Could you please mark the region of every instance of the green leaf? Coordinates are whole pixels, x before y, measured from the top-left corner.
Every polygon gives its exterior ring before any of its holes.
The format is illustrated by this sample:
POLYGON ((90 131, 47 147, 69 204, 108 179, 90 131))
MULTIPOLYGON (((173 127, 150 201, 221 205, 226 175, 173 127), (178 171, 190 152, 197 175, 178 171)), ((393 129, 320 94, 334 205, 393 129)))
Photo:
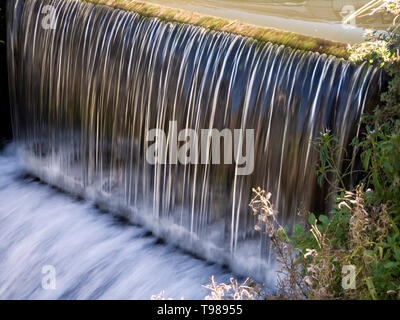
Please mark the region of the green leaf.
POLYGON ((383 165, 386 170, 388 175, 391 175, 393 171, 393 169, 388 160, 386 159, 384 159, 383 164, 383 165))
POLYGON ((396 247, 394 247, 394 255, 396 259, 397 260, 399 260, 400 262, 400 249, 396 247))
POLYGON ((308 219, 308 223, 309 221, 310 225, 314 225, 316 221, 316 218, 314 214, 312 213, 311 213, 308 219))
POLYGON ((398 267, 396 266, 400 265, 400 262, 395 262, 389 261, 391 262, 388 262, 384 264, 384 268, 388 269, 398 267))
POLYGON ((328 217, 324 215, 320 215, 318 219, 324 226, 327 226, 329 223, 329 219, 328 217))
POLYGON ((377 296, 375 287, 371 279, 372 278, 367 278, 366 281, 367 285, 370 295, 373 300, 377 300, 377 296))
POLYGON ((379 258, 382 259, 383 257, 383 247, 379 246, 376 248, 378 248, 379 254, 379 258))
POLYGON ((369 166, 370 159, 372 152, 372 150, 371 149, 367 150, 367 151, 363 153, 362 160, 363 165, 364 169, 364 170, 368 170, 369 166))
POLYGON ((317 182, 318 186, 322 187, 322 183, 323 177, 324 176, 320 175, 317 177, 317 182))

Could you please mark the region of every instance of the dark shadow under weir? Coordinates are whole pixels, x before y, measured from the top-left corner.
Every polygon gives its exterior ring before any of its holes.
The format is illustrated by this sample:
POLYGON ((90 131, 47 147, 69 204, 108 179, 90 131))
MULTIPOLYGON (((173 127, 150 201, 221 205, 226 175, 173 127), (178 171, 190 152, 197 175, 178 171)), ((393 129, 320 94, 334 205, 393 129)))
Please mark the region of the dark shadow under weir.
POLYGON ((267 242, 254 230, 255 220, 248 207, 252 188, 259 186, 270 192, 283 222, 293 225, 298 207, 309 209, 321 201, 315 175, 318 156, 311 143, 327 127, 339 137, 341 145, 346 146, 359 129, 360 116, 380 90, 380 71, 366 65, 353 65, 346 61, 316 53, 297 51, 269 43, 262 45, 251 39, 227 33, 212 31, 190 25, 169 23, 155 18, 146 18, 134 13, 71 0, 9 0, 8 21, 9 63, 14 132, 26 168, 42 179, 67 190, 95 200, 185 248, 214 261, 228 263, 237 271, 248 273, 259 279, 266 279, 267 242), (145 136, 149 129, 160 128, 168 134, 169 121, 176 121, 178 129, 191 128, 200 134, 201 129, 254 129, 254 171, 249 175, 236 175, 237 165, 191 164, 148 164, 145 152, 151 143, 146 143, 145 136), (43 29, 44 5, 52 5, 56 10, 56 29, 43 29))

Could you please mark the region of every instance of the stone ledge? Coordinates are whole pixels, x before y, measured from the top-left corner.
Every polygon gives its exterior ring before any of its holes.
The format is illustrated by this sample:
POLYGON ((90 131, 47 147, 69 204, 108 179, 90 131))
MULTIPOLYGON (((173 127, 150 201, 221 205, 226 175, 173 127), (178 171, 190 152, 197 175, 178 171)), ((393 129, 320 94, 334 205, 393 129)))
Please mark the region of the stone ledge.
POLYGON ((226 32, 252 38, 261 43, 270 42, 279 45, 284 45, 291 48, 307 51, 317 52, 322 54, 333 55, 339 58, 348 59, 347 44, 320 38, 317 38, 272 28, 262 27, 240 22, 236 20, 230 20, 201 14, 180 9, 166 7, 154 4, 131 0, 81 0, 79 1, 95 4, 106 5, 123 10, 135 12, 146 17, 155 17, 167 21, 189 24, 211 30, 226 32))

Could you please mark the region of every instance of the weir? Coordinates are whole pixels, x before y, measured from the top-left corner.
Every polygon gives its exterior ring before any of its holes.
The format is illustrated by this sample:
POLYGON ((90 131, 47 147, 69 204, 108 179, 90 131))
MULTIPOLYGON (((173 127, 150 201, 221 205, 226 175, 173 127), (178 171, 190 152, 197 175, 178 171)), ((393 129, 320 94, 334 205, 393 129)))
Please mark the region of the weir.
MULTIPOLYGON (((134 222, 145 226, 158 235, 204 258, 231 266, 234 270, 265 281, 272 266, 268 261, 267 241, 254 230, 255 220, 248 207, 254 187, 260 187, 272 193, 272 199, 283 223, 291 225, 296 222, 298 208, 311 209, 321 202, 321 193, 317 187, 315 173, 319 154, 311 143, 327 128, 337 135, 341 146, 347 147, 352 138, 360 132, 360 117, 380 91, 380 71, 365 64, 357 65, 335 56, 291 48, 224 31, 212 30, 186 23, 179 23, 107 6, 73 0, 12 0, 8 8, 8 49, 14 136, 24 165, 30 172, 49 183, 97 202, 134 222), (254 130, 254 171, 248 175, 237 175, 238 164, 185 164, 179 163, 151 164, 146 161, 146 152, 150 145, 145 138, 148 131, 157 127, 168 134, 170 121, 175 121, 179 130, 190 128, 199 134, 202 129, 254 130), (44 28, 42 24, 46 4, 55 8, 55 28, 44 28)), ((340 164, 348 155, 343 154, 337 160, 340 164)))

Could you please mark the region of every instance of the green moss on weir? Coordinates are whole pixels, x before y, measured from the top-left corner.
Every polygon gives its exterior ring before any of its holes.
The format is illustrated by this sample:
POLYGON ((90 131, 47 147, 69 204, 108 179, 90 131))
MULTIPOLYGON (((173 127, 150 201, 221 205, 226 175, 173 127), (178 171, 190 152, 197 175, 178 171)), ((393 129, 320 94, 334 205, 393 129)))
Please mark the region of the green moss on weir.
POLYGON ((322 54, 333 55, 339 58, 343 58, 348 59, 349 55, 346 44, 339 42, 297 34, 281 30, 271 28, 267 28, 221 18, 206 16, 201 14, 180 9, 175 9, 153 4, 130 0, 80 0, 83 2, 106 5, 123 10, 135 12, 146 17, 156 17, 162 20, 199 26, 210 30, 226 32, 252 38, 262 43, 269 42, 280 45, 284 45, 294 49, 317 52, 322 54))

